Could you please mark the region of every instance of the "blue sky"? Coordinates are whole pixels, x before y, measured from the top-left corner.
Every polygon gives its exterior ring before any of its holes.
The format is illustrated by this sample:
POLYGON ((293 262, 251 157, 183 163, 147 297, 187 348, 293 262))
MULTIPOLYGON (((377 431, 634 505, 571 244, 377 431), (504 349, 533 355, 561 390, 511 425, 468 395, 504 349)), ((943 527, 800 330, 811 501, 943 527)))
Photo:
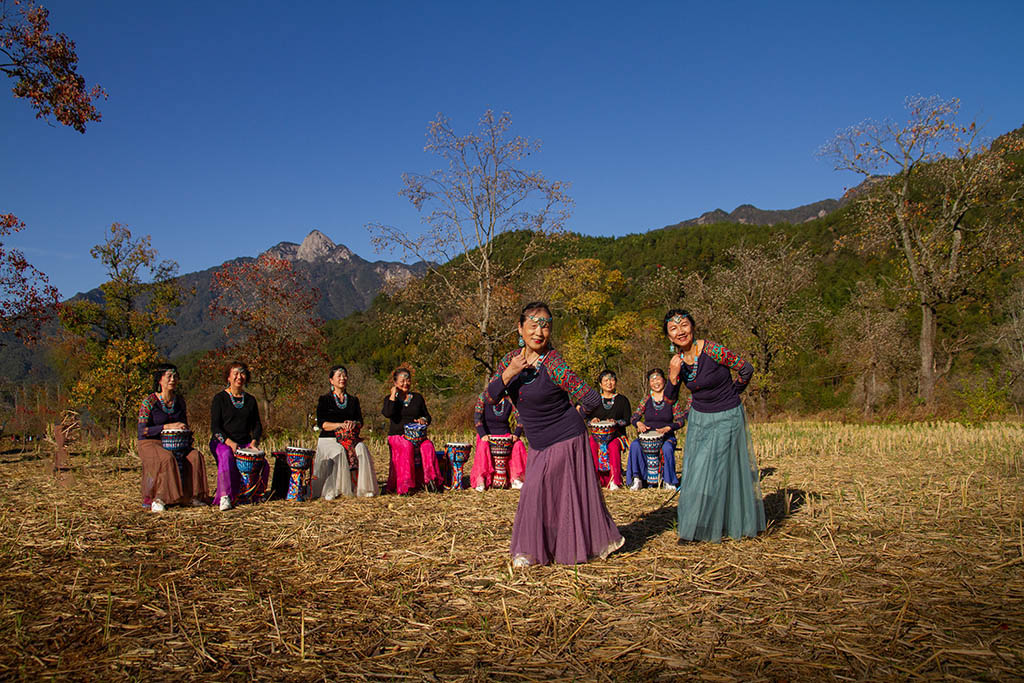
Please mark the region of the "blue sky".
POLYGON ((151 237, 161 256, 177 260, 183 272, 208 268, 238 255, 255 255, 280 241, 299 241, 315 227, 369 260, 398 257, 374 252, 364 225, 375 220, 418 231, 420 217, 399 194, 402 171, 430 171, 435 161, 422 150, 427 123, 441 111, 466 133, 487 108, 511 111, 515 133, 543 140, 543 152, 531 162, 549 177, 569 181, 576 206, 568 228, 597 236, 633 234, 745 202, 764 208, 788 208, 841 194, 854 180, 814 154, 837 130, 870 117, 902 117, 904 97, 919 94, 961 98, 963 114, 980 119, 992 137, 1024 124, 1024 59, 1019 49, 1024 2, 600 2, 374 2, 172 2, 46 0, 52 26, 77 41, 81 74, 108 89, 102 120, 83 135, 37 121, 27 103, 0 95, 0 212, 14 212, 30 227, 10 239, 67 296, 101 283, 103 270, 87 253, 115 220, 151 237))

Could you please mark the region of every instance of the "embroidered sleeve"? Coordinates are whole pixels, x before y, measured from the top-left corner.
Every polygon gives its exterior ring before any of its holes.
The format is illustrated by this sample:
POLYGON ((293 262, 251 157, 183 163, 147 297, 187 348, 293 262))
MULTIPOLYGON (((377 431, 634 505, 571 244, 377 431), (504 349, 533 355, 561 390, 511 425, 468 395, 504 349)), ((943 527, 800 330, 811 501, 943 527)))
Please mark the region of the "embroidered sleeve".
POLYGON ((712 342, 706 342, 703 352, 718 363, 735 371, 739 371, 746 363, 743 359, 733 352, 719 344, 712 342))
POLYGON ((150 425, 154 403, 154 395, 150 394, 144 399, 141 404, 138 417, 138 433, 137 438, 140 439, 150 438, 162 431, 162 426, 156 425, 150 425))
POLYGON ((484 400, 485 392, 481 392, 477 398, 474 410, 474 425, 478 436, 482 436, 486 435, 486 429, 484 413, 485 404, 484 400))
POLYGON ((629 400, 624 396, 620 395, 616 398, 615 415, 615 420, 618 425, 623 427, 630 423, 630 405, 629 400))
POLYGON ((680 429, 684 426, 687 418, 690 405, 692 398, 688 398, 685 407, 680 400, 672 404, 672 414, 673 422, 672 427, 673 431, 680 429))
POLYGON ((630 419, 631 424, 634 426, 643 419, 644 413, 646 409, 648 403, 650 399, 648 395, 638 406, 637 409, 633 413, 630 419))
POLYGON ((519 420, 519 414, 517 408, 509 401, 511 407, 510 420, 510 425, 515 424, 513 434, 519 437, 523 437, 524 430, 519 420))
POLYGON ((492 404, 497 403, 506 392, 506 387, 502 379, 502 374, 508 367, 512 358, 521 351, 517 349, 508 353, 499 361, 498 365, 485 393, 485 401, 492 404))
POLYGON ((586 410, 591 411, 600 404, 600 395, 585 383, 570 369, 568 365, 558 352, 552 349, 545 356, 543 362, 549 376, 555 384, 568 393, 573 402, 583 405, 586 410))

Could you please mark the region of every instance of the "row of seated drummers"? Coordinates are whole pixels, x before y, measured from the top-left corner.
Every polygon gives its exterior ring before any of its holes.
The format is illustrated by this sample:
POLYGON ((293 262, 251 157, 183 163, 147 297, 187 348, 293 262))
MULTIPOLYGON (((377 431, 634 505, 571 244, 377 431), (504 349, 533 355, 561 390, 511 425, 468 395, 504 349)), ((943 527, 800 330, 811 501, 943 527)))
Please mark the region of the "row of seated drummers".
MULTIPOLYGON (((628 399, 616 391, 617 377, 608 369, 599 376, 603 404, 591 416, 591 448, 600 485, 614 491, 622 486, 622 455, 627 444, 625 426, 632 423, 639 433, 658 437, 654 450, 661 449, 660 461, 652 465, 650 444, 645 455, 640 438, 629 443, 626 476, 633 490, 661 482, 672 489, 678 485, 674 454, 676 446, 675 432, 684 424, 683 408, 664 398, 665 374, 657 368, 648 374, 650 393, 633 413, 628 399)), ((274 478, 285 472, 291 498, 354 496, 369 497, 378 493, 376 474, 366 444, 358 437, 363 417, 358 397, 348 393, 348 372, 342 365, 328 369, 331 391, 319 398, 316 414, 320 435, 316 449, 289 448, 290 474, 279 458, 274 478)), ((142 503, 158 513, 170 504, 205 505, 209 499, 203 455, 192 446, 184 398, 179 393, 176 367, 165 363, 153 370, 154 391, 141 402, 138 425, 138 449, 142 465, 142 503)), ((217 485, 211 501, 225 511, 238 503, 263 500, 272 469, 258 446, 263 432, 256 398, 244 390, 250 375, 245 363, 234 362, 225 369, 226 390, 216 393, 211 404, 211 450, 217 464, 217 485)), ((392 389, 383 401, 382 414, 389 419, 388 439, 390 459, 386 492, 407 494, 421 488, 441 491, 447 479, 452 488, 461 488, 461 465, 470 444, 446 444, 456 466, 445 473, 448 458, 439 459, 434 444, 424 435, 431 420, 423 395, 413 391, 410 371, 400 367, 392 373, 392 389)), ((479 395, 474 418, 477 435, 469 484, 479 492, 491 487, 521 488, 527 461, 522 427, 510 428, 517 412, 508 397, 496 404, 487 404, 479 395), (494 461, 491 443, 499 440, 508 457, 494 461)))

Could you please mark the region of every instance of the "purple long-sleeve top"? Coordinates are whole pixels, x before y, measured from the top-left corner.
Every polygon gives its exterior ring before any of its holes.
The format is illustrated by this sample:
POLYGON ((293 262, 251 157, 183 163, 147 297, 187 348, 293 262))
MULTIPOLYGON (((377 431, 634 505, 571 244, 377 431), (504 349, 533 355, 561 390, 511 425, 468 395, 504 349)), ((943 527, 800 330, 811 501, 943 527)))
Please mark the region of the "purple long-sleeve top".
POLYGON ((685 421, 685 408, 677 402, 670 400, 665 395, 662 402, 657 403, 648 395, 631 416, 631 422, 635 428, 638 422, 643 422, 649 429, 659 429, 666 426, 671 427, 671 432, 666 434, 666 438, 673 436, 675 431, 682 428, 685 421))
POLYGON ((507 396, 495 403, 490 403, 485 400, 485 391, 478 396, 474 411, 474 425, 478 435, 482 437, 486 435, 505 435, 511 432, 510 425, 512 417, 516 417, 516 427, 514 432, 516 436, 522 436, 523 428, 519 421, 517 410, 507 396))
POLYGON ((156 393, 152 393, 143 400, 138 414, 138 432, 137 439, 159 439, 165 424, 179 422, 187 424, 187 410, 185 399, 181 396, 175 396, 174 402, 169 406, 163 404, 156 393))
POLYGON ((710 341, 705 341, 702 349, 695 359, 696 373, 692 380, 687 378, 693 371, 693 365, 683 364, 679 380, 675 385, 668 381, 665 390, 666 398, 677 399, 681 383, 691 392, 690 407, 702 413, 720 412, 734 408, 740 404, 740 395, 746 388, 754 372, 752 365, 721 345, 710 341), (732 379, 731 370, 737 371, 737 379, 732 379))
POLYGON ((516 407, 532 450, 543 450, 558 442, 586 433, 585 421, 573 406, 573 402, 578 403, 588 413, 600 405, 601 399, 599 393, 579 379, 556 350, 550 349, 542 358, 538 366, 528 368, 520 373, 506 385, 502 379, 502 374, 516 355, 524 352, 520 348, 509 353, 500 361, 495 375, 486 391, 488 402, 495 403, 507 394, 516 407))

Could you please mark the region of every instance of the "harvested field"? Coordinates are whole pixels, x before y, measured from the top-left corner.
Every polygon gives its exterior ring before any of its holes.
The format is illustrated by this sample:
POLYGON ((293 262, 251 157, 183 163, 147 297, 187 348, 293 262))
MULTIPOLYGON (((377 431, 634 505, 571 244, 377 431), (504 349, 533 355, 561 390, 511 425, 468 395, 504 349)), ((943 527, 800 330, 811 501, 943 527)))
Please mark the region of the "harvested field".
MULTIPOLYGON (((305 503, 274 502, 229 511, 171 508, 159 516, 140 508, 137 459, 79 454, 73 458, 75 484, 64 489, 49 475, 49 462, 10 451, 0 457, 0 671, 3 678, 274 679, 672 679, 686 678, 766 680, 969 678, 1019 679, 1024 671, 1024 429, 1019 425, 959 425, 861 426, 799 423, 756 425, 755 435, 770 531, 754 541, 676 545, 674 497, 663 491, 611 491, 605 498, 628 542, 603 563, 510 570, 508 547, 518 491, 458 492, 305 503)), ((381 480, 386 474, 384 447, 371 443, 381 480)))

